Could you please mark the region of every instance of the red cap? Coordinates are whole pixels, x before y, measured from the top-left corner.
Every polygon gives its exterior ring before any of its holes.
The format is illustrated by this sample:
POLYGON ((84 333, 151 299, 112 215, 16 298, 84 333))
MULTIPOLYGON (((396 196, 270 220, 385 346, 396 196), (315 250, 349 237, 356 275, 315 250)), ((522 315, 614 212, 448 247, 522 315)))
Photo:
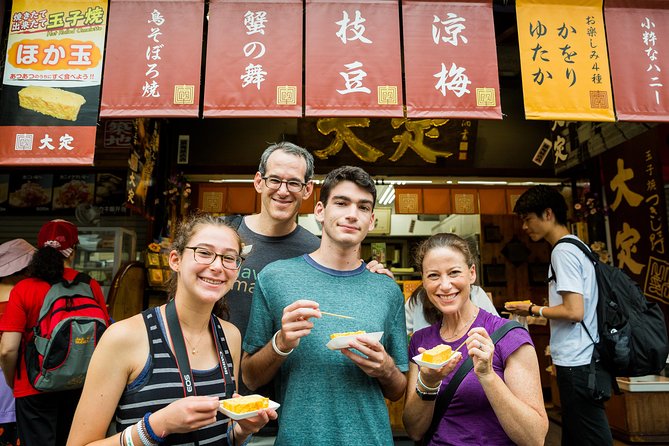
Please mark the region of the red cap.
POLYGON ((50 246, 62 252, 67 257, 71 253, 71 249, 79 242, 78 235, 78 230, 75 225, 65 220, 59 219, 48 222, 43 225, 38 234, 38 248, 50 246))

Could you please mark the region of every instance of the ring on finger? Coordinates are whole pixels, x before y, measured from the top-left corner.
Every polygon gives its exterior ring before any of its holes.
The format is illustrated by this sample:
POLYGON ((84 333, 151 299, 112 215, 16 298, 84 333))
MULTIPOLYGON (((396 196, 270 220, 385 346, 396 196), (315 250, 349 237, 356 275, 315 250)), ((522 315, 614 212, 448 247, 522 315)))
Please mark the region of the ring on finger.
POLYGON ((483 350, 483 345, 479 340, 478 346, 479 350, 483 350))

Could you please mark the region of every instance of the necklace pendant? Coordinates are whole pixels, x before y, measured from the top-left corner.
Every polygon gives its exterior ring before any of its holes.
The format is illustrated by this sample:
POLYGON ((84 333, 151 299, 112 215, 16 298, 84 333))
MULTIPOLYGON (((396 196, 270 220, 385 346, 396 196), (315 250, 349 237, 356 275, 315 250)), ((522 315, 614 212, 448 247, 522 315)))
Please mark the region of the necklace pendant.
POLYGON ((196 349, 193 348, 191 351, 191 352, 194 356, 196 353, 196 349))

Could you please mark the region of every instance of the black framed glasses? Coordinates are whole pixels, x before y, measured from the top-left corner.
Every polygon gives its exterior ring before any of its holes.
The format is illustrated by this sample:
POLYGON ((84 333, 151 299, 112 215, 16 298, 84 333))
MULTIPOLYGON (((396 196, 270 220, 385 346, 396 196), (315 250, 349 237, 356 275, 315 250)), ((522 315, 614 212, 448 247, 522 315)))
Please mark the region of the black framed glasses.
POLYGON ((265 176, 267 177, 262 177, 267 187, 273 190, 279 190, 284 182, 285 183, 288 191, 295 193, 302 191, 307 184, 296 180, 282 180, 276 177, 265 176))
POLYGON ((194 258, 196 263, 209 265, 214 263, 215 259, 220 256, 221 262, 224 268, 231 270, 238 270, 240 267, 243 259, 240 255, 230 254, 218 254, 202 247, 187 247, 185 248, 193 250, 194 258))

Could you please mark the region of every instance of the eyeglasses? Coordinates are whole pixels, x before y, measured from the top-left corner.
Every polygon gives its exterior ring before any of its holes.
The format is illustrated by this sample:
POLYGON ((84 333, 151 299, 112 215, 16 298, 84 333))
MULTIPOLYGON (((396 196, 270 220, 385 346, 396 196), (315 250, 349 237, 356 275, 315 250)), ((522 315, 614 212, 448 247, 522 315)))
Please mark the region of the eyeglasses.
POLYGON ((196 263, 209 265, 214 263, 217 257, 220 257, 223 267, 230 270, 238 270, 240 267, 243 259, 240 255, 224 254, 218 254, 201 247, 186 247, 186 249, 192 249, 194 254, 194 259, 196 263))
POLYGON ((288 191, 294 193, 302 191, 306 184, 296 180, 282 180, 278 178, 274 177, 262 177, 267 187, 273 190, 279 190, 284 182, 285 183, 288 191))

